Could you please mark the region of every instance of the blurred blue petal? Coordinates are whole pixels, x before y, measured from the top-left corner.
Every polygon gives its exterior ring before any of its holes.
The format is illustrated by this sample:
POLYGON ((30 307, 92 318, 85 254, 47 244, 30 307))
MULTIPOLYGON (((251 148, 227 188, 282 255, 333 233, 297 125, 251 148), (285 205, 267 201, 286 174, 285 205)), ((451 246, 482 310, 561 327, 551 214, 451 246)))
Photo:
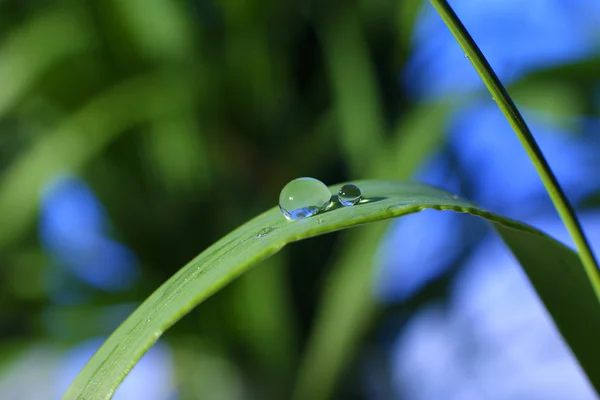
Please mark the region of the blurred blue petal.
MULTIPOLYGON (((398 340, 393 357, 394 376, 399 397, 413 400, 446 399, 485 399, 489 398, 545 400, 578 399, 595 399, 596 395, 570 351, 556 330, 549 316, 520 267, 498 237, 488 239, 472 257, 454 285, 449 307, 430 307, 419 313, 398 340)), ((600 214, 589 214, 581 216, 590 240, 597 249, 600 242, 600 214)), ((530 222, 560 239, 566 235, 558 218, 544 218, 530 222)))
MULTIPOLYGON (((478 250, 457 280, 449 307, 432 306, 417 314, 398 340, 393 359, 395 381, 399 398, 415 400, 444 399, 466 400, 471 399, 595 399, 595 395, 523 273, 498 238, 494 237, 478 250)), ((514 0, 455 0, 452 5, 504 83, 509 83, 531 71, 589 57, 598 50, 600 2, 536 0, 525 2, 514 0)), ((459 170, 473 199, 485 207, 532 223, 571 243, 564 228, 555 214, 533 165, 491 97, 486 104, 461 110, 451 123, 449 144, 459 170), (549 210, 553 218, 538 219, 549 210)), ((483 86, 472 66, 434 9, 428 3, 418 21, 413 43, 414 54, 401 77, 414 97, 431 98, 468 93, 483 86)), ((382 270, 379 291, 386 296, 406 296, 443 271, 450 255, 465 239, 434 236, 454 228, 432 218, 402 229, 401 221, 392 235, 395 249, 387 250, 390 255, 382 270), (439 260, 419 255, 418 247, 427 248, 427 254, 444 254, 439 260)), ((591 145, 589 134, 577 137, 526 115, 538 142, 570 199, 577 201, 600 188, 600 160, 597 156, 597 139, 591 145)), ((584 223, 596 248, 600 241, 600 216, 587 215, 584 223)), ((582 125, 592 133, 597 122, 586 119, 582 125)), ((450 180, 430 182, 454 191, 450 180)), ((437 164, 438 175, 447 176, 447 166, 437 164)))
POLYGON ((139 275, 139 271, 136 265, 137 260, 134 254, 127 248, 121 244, 105 237, 98 237, 96 241, 88 247, 75 249, 71 252, 63 254, 62 260, 77 277, 86 282, 92 285, 105 290, 122 290, 128 288, 135 282, 139 275))
MULTIPOLYGON (((419 213, 409 215, 394 223, 382 243, 379 258, 380 268, 375 280, 375 294, 381 302, 394 302, 404 300, 414 294, 427 283, 440 276, 447 268, 450 262, 461 250, 461 236, 450 232, 460 232, 463 226, 464 219, 456 213, 426 210, 419 213)), ((442 152, 433 156, 419 170, 416 174, 416 179, 457 193, 459 186, 458 176, 451 170, 448 159, 442 152)))
POLYGON ((451 260, 456 257, 462 248, 460 244, 461 236, 450 233, 461 228, 461 216, 455 213, 426 210, 419 213, 406 216, 394 225, 383 242, 380 252, 380 267, 375 280, 375 293, 378 299, 383 302, 393 302, 402 301, 410 297, 425 285, 441 275, 448 267, 451 260))
POLYGON ((56 382, 54 374, 60 355, 60 349, 50 343, 34 342, 26 347, 13 342, 7 346, 13 347, 12 351, 3 353, 2 360, 2 368, 0 368, 0 399, 15 400, 61 399, 61 396, 52 396, 56 382))
MULTIPOLYGON (((478 105, 459 111, 450 127, 450 142, 452 149, 456 154, 464 172, 474 187, 474 200, 486 207, 499 211, 507 212, 512 216, 523 216, 540 207, 539 201, 527 203, 528 199, 545 198, 545 190, 536 170, 516 136, 500 111, 492 101, 487 105, 478 105)), ((541 122, 535 118, 528 118, 528 122, 540 147, 554 172, 570 199, 576 201, 598 189, 600 182, 597 177, 600 161, 597 156, 597 148, 590 145, 578 137, 541 122)))
POLYGON ((66 268, 81 280, 104 290, 120 290, 128 288, 139 277, 139 269, 135 255, 125 246, 107 237, 108 224, 104 210, 89 187, 81 180, 73 176, 63 176, 51 183, 43 195, 39 225, 39 233, 42 246, 51 255, 58 265, 66 268))
POLYGON ((100 203, 87 185, 76 177, 67 175, 58 178, 49 183, 42 197, 39 227, 40 237, 44 245, 58 251, 64 249, 68 252, 70 248, 87 246, 95 242, 102 231, 106 229, 105 214, 100 203))
MULTIPOLYGON (((459 0, 451 2, 453 7, 503 82, 507 83, 534 69, 568 62, 586 57, 597 48, 597 38, 600 28, 597 21, 600 16, 600 6, 598 2, 533 0, 525 2, 518 0, 459 0)), ((413 43, 415 51, 403 75, 403 81, 414 95, 430 98, 454 94, 463 94, 483 85, 470 63, 434 9, 427 3, 418 21, 413 43)))
MULTIPOLYGON (((150 400, 170 400, 175 399, 175 385, 173 359, 169 348, 163 342, 158 342, 146 353, 125 378, 123 382, 116 391, 113 400, 122 400, 139 399, 150 400)), ((57 372, 57 399, 62 396, 80 371, 102 343, 104 339, 92 339, 77 345, 66 353, 57 372)))
POLYGON ((432 185, 437 186, 449 191, 457 193, 460 191, 460 178, 456 171, 451 164, 447 153, 439 150, 430 157, 419 167, 414 175, 414 179, 432 185))

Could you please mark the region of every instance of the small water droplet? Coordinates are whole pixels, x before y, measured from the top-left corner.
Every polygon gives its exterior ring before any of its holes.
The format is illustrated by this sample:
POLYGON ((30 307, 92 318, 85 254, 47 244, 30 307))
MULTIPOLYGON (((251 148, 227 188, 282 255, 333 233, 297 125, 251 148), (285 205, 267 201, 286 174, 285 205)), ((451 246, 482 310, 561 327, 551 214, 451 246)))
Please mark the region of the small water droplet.
POLYGON ((145 321, 148 323, 150 323, 152 321, 152 317, 150 317, 145 321))
POLYGON ((291 220, 298 220, 310 217, 327 208, 331 201, 331 193, 325 184, 315 178, 303 177, 290 181, 282 190, 279 197, 279 207, 286 219, 291 220))
POLYGON ((276 229, 272 227, 267 227, 269 228, 264 228, 261 230, 256 234, 256 238, 262 238, 266 236, 270 233, 276 229))
POLYGON ((360 201, 362 194, 360 189, 356 185, 350 184, 346 184, 341 187, 338 192, 338 198, 341 204, 345 206, 351 206, 356 204, 360 201))
POLYGON ((401 206, 398 205, 391 205, 386 208, 386 212, 393 212, 399 207, 401 206))
POLYGON ((459 198, 461 197, 455 194, 451 197, 454 199, 457 200, 461 199, 459 198))
POLYGON ((466 53, 464 56, 465 59, 469 59, 469 57, 466 53))
POLYGON ((322 219, 317 219, 317 223, 319 224, 323 224, 325 221, 322 219))

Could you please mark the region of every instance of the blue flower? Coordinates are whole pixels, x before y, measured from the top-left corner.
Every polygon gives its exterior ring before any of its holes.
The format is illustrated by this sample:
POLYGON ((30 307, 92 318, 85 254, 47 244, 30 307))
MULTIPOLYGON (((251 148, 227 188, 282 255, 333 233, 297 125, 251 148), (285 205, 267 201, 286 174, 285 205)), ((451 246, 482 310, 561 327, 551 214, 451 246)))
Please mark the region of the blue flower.
POLYGON ((58 178, 49 185, 43 194, 39 224, 39 235, 42 246, 59 267, 63 267, 83 281, 104 290, 122 290, 132 285, 140 274, 136 258, 132 251, 120 243, 110 238, 107 233, 109 227, 105 211, 89 187, 79 178, 70 175, 58 178))
MULTIPOLYGON (((600 3, 580 0, 563 1, 533 0, 525 2, 519 0, 485 1, 459 0, 451 2, 453 7, 496 72, 504 83, 508 83, 535 69, 582 59, 592 54, 596 47, 600 26, 597 22, 600 15, 600 3)), ((428 3, 419 17, 413 39, 414 52, 401 79, 414 96, 429 98, 466 93, 483 85, 461 49, 435 10, 428 3)))

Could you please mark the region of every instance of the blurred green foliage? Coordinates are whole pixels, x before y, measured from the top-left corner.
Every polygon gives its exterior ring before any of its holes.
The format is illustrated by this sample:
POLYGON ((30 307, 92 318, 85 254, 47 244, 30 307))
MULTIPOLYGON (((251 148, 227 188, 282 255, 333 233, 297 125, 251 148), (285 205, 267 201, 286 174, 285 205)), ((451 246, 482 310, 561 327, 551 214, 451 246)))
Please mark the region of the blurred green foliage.
MULTIPOLYGON (((451 111, 473 98, 450 98, 426 104, 407 97, 397 77, 411 51, 410 38, 421 1, 290 2, 93 0, 0 0, 0 337, 3 361, 16 345, 50 342, 64 347, 89 337, 109 334, 125 315, 107 317, 107 306, 140 302, 178 269, 207 246, 249 218, 274 205, 283 184, 299 176, 313 176, 327 183, 360 178, 408 178, 429 154, 443 144, 444 126, 451 111), (137 253, 144 273, 140 282, 127 293, 108 293, 74 282, 89 298, 85 304, 55 306, 48 289, 49 260, 38 244, 35 227, 43 185, 57 173, 76 171, 88 181, 107 208, 116 236, 137 253), (62 328, 54 332, 44 321, 49 317, 62 328)), ((364 302, 370 276, 373 254, 386 227, 382 225, 347 234, 331 235, 294 245, 210 299, 164 335, 173 348, 181 399, 210 398, 283 398, 292 394, 299 368, 310 368, 310 359, 342 331, 328 361, 333 364, 323 382, 322 394, 331 393, 340 373, 352 374, 353 351, 370 329, 374 303, 364 302), (221 380, 243 389, 220 393, 221 380), (219 379, 203 378, 212 367, 220 370, 219 379), (355 300, 339 311, 335 298, 355 300), (316 320, 315 332, 328 331, 329 337, 310 334, 316 320), (347 297, 358 284, 361 296, 347 297), (321 309, 319 298, 323 288, 327 299, 321 309)), ((562 111, 567 115, 589 108, 589 82, 594 76, 594 63, 537 72, 514 85, 517 96, 533 108, 562 111)), ((359 383, 347 379, 339 395, 357 392, 359 383)))

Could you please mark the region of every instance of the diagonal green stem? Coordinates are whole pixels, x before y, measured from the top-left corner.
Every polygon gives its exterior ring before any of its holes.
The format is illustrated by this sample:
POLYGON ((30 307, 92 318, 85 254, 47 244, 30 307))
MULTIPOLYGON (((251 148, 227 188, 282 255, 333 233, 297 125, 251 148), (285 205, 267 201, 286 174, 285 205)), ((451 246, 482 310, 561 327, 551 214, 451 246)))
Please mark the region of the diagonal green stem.
POLYGON ((446 0, 430 0, 433 5, 468 57, 501 110, 514 130, 534 165, 546 189, 575 244, 582 262, 597 294, 600 295, 600 273, 597 262, 572 206, 566 196, 522 116, 506 90, 469 33, 446 0))

